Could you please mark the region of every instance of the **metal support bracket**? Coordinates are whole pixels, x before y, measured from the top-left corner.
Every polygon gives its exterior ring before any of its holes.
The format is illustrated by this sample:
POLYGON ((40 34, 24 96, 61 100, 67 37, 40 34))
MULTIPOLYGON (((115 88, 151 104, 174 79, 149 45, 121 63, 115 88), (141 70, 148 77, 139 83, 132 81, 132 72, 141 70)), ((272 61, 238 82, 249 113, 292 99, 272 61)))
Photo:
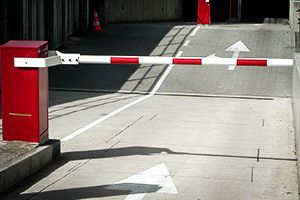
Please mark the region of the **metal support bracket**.
POLYGON ((61 57, 61 60, 62 64, 69 65, 77 65, 79 64, 79 60, 80 54, 72 54, 62 53, 58 51, 56 51, 56 54, 61 57))
POLYGON ((49 57, 43 58, 14 58, 14 63, 15 67, 26 67, 30 68, 35 67, 48 67, 55 66, 63 64, 68 65, 77 65, 79 64, 79 60, 80 54, 65 54, 58 51, 49 51, 48 53, 49 57))

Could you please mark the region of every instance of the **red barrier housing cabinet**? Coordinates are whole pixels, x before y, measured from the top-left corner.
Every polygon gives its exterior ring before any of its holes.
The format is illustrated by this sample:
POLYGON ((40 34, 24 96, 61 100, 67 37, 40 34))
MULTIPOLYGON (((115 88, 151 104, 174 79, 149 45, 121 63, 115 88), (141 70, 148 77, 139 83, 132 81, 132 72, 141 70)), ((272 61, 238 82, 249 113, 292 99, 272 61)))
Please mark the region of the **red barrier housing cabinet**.
POLYGON ((7 141, 17 140, 40 143, 41 144, 48 140, 48 68, 18 68, 14 67, 14 57, 21 57, 35 58, 40 57, 47 57, 48 47, 48 41, 11 41, 1 46, 0 51, 2 79, 2 102, 3 140, 9 140, 7 141))

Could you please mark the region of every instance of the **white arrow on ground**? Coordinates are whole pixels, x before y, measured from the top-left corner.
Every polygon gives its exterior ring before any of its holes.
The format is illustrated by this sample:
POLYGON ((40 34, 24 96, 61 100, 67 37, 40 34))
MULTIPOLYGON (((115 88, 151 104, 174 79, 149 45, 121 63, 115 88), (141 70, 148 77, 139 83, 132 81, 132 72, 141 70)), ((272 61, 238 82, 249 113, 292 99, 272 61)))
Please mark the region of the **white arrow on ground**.
MULTIPOLYGON (((226 49, 224 50, 226 51, 233 52, 233 54, 232 58, 238 58, 241 51, 242 52, 250 52, 250 51, 246 45, 240 40, 239 41, 235 43, 226 49)), ((228 70, 234 70, 235 68, 235 66, 233 65, 228 67, 228 70)))
POLYGON ((167 168, 165 164, 163 163, 156 166, 125 179, 105 188, 111 190, 115 190, 130 191, 130 194, 124 200, 142 200, 147 193, 163 193, 176 194, 178 193, 173 181, 167 168))
POLYGON ((221 58, 217 56, 216 57, 216 53, 209 55, 205 58, 221 58))

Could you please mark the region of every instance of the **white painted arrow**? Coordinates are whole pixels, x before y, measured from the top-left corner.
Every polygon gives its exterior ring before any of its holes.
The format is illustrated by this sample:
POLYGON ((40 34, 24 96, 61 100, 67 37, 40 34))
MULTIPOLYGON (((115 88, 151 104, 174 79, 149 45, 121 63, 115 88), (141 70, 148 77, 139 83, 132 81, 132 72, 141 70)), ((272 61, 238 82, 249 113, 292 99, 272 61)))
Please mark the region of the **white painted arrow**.
MULTIPOLYGON (((241 51, 242 52, 250 52, 250 51, 246 45, 240 40, 239 41, 235 43, 226 49, 224 50, 226 51, 233 52, 233 54, 232 58, 238 58, 241 51)), ((228 67, 228 70, 234 70, 236 66, 232 65, 228 67)))
POLYGON ((216 53, 209 55, 205 58, 221 58, 217 56, 216 57, 216 53))
POLYGON ((151 192, 154 193, 163 193, 176 194, 178 193, 173 181, 167 168, 165 164, 163 163, 156 166, 132 176, 125 179, 107 187, 105 189, 113 190, 117 190, 130 191, 130 194, 124 200, 142 200, 146 194, 151 192))

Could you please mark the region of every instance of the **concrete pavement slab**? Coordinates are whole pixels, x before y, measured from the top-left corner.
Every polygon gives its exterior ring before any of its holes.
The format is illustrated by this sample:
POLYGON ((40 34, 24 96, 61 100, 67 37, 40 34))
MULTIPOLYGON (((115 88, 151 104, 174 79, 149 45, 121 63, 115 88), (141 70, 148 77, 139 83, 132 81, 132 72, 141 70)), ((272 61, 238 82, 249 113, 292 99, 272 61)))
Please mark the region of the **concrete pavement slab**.
MULTIPOLYGON (((92 129, 97 133, 103 133, 103 141, 115 142, 122 141, 137 145, 145 143, 147 145, 161 141, 165 141, 158 144, 166 146, 169 145, 190 145, 198 148, 202 150, 204 154, 222 154, 237 155, 241 152, 235 148, 245 149, 243 156, 256 156, 259 148, 261 156, 273 158, 278 158, 295 159, 295 142, 292 118, 291 101, 288 99, 258 100, 215 98, 171 97, 155 96, 141 104, 130 109, 130 111, 122 113, 115 117, 117 119, 112 123, 108 121, 92 129), (198 136, 202 139, 195 140, 198 136)), ((83 135, 84 140, 94 136, 94 134, 83 135)))
POLYGON ((52 138, 62 139, 62 138, 95 120, 104 115, 111 112, 117 108, 130 102, 135 100, 141 96, 137 94, 110 94, 82 92, 76 92, 50 91, 50 104, 55 104, 55 102, 61 102, 65 101, 67 102, 58 105, 54 105, 49 108, 49 125, 52 138), (61 98, 63 100, 56 100, 61 98))
MULTIPOLYGON (((270 96, 275 97, 290 97, 291 93, 292 67, 272 67, 268 68, 250 67, 241 67, 237 68, 233 71, 227 71, 228 67, 216 66, 209 67, 201 66, 192 67, 190 66, 175 66, 163 85, 159 92, 171 92, 194 93, 207 94, 230 95, 270 96)), ((294 36, 289 27, 285 26, 264 25, 258 26, 247 24, 248 25, 226 26, 217 26, 201 27, 194 37, 190 38, 189 46, 181 48, 184 52, 183 56, 207 56, 213 54, 220 57, 231 58, 234 52, 228 52, 224 50, 238 41, 242 41, 250 50, 250 52, 240 52, 239 57, 270 58, 292 58, 294 50, 294 36)))
MULTIPOLYGON (((289 69, 277 68, 266 73, 263 68, 250 71, 230 71, 239 77, 237 83, 227 76, 228 70, 215 67, 207 69, 200 68, 201 73, 207 70, 205 76, 182 66, 174 68, 161 88, 160 92, 189 92, 228 95, 228 98, 208 96, 204 97, 177 95, 172 96, 156 95, 141 102, 88 129, 70 140, 62 142, 62 158, 46 169, 20 184, 22 185, 2 195, 4 199, 123 199, 142 195, 144 199, 298 199, 298 190, 294 132, 292 120, 292 106, 290 98, 277 98, 277 96, 289 97, 289 69), (165 173, 150 174, 148 179, 124 183, 114 189, 110 186, 125 180, 132 180, 143 172, 162 165, 166 166, 170 176, 158 176, 165 173), (172 179, 178 193, 159 193, 163 186, 150 181, 154 176, 162 181, 172 179), (268 84, 262 84, 266 74, 270 77, 268 84), (216 80, 210 84, 204 77, 216 80), (252 96, 251 98, 236 96, 232 94, 252 96), (270 96, 269 98, 258 98, 257 95, 270 96), (250 74, 258 78, 251 81, 250 74), (205 81, 200 83, 199 77, 205 81)), ((62 138, 122 106, 129 104, 142 96, 138 94, 105 94, 56 91, 52 97, 59 96, 50 109, 53 117, 60 116, 50 120, 50 131, 55 138, 62 138)), ((261 31, 258 37, 265 38, 269 31, 274 39, 277 31, 284 32, 286 27, 275 27, 270 26, 258 27, 239 26, 230 28, 237 33, 233 33, 226 27, 207 27, 198 31, 182 55, 192 56, 199 52, 199 48, 203 48, 210 54, 209 47, 197 43, 202 41, 201 34, 210 40, 213 48, 221 47, 244 34, 250 43, 256 39, 255 29, 261 31), (224 39, 214 43, 213 37, 217 35, 224 39)), ((122 77, 126 80, 137 68, 122 69, 117 67, 106 74, 102 73, 100 77, 89 79, 92 87, 100 83, 103 76, 107 84, 111 84, 111 73, 115 79, 122 77)), ((144 84, 143 80, 152 80, 152 75, 159 72, 159 68, 146 70, 148 66, 140 66, 140 71, 129 80, 139 81, 142 90, 150 87, 151 81, 144 84)), ((162 46, 170 42, 169 54, 175 50, 177 44, 172 44, 181 34, 178 29, 185 34, 190 32, 184 27, 173 27, 167 35, 176 39, 163 41, 162 46)), ((126 32, 127 26, 115 28, 125 32, 124 40, 139 37, 139 30, 126 32)), ((153 30, 148 33, 144 29, 141 36, 156 40, 153 30)), ((285 42, 268 41, 275 48, 284 46, 285 42)), ((82 50, 92 44, 88 36, 82 50)), ((79 70, 74 73, 85 78, 90 77, 79 70)), ((279 55, 287 54, 291 50, 282 51, 275 49, 279 55)), ((125 89, 132 90, 132 86, 139 88, 134 84, 128 84, 125 89)), ((290 36, 281 35, 283 40, 288 41, 290 36)), ((156 53, 161 53, 165 47, 161 46, 156 53)), ((111 37, 118 37, 112 30, 111 37)), ((74 47, 79 43, 74 41, 74 47)), ((189 69, 200 70, 196 67, 189 69)), ((126 47, 120 44, 121 49, 126 47)), ((92 47, 90 51, 97 50, 92 47)))
MULTIPOLYGON (((165 163, 178 190, 178 194, 161 194, 154 191, 147 193, 144 199, 233 199, 297 199, 297 187, 293 186, 297 181, 295 174, 295 163, 287 162, 262 161, 258 163, 255 161, 230 158, 213 158, 209 157, 203 158, 183 157, 178 155, 159 154, 148 156, 139 156, 129 162, 128 158, 118 158, 117 156, 106 158, 101 158, 89 160, 87 159, 80 160, 81 165, 72 173, 58 180, 51 182, 52 178, 48 178, 48 187, 40 192, 35 184, 29 190, 19 195, 12 195, 7 197, 18 199, 24 199, 30 197, 30 199, 51 199, 56 198, 60 199, 63 196, 73 199, 100 198, 101 199, 124 199, 129 195, 129 191, 115 191, 106 189, 108 186, 161 163, 165 163)), ((57 176, 54 172, 50 177, 57 176)))

